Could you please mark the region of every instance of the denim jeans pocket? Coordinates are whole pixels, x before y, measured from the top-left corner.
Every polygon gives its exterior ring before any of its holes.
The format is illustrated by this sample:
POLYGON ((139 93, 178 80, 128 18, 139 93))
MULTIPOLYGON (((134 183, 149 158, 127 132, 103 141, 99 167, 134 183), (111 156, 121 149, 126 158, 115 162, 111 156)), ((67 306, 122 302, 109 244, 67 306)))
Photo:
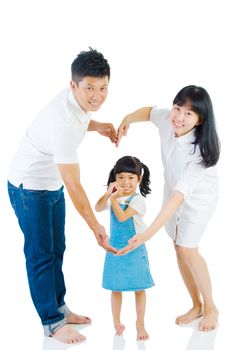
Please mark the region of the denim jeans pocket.
POLYGON ((12 190, 8 189, 9 196, 11 205, 15 212, 15 213, 17 217, 17 212, 16 197, 15 192, 12 190))
POLYGON ((40 197, 45 196, 48 192, 48 190, 33 190, 23 189, 24 198, 25 197, 40 197))

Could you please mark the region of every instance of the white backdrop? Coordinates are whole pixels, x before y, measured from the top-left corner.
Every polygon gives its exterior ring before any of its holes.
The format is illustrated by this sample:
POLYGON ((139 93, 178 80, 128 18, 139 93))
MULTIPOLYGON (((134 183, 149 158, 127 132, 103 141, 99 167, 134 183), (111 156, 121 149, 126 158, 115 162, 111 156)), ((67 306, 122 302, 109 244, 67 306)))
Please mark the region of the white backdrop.
MULTIPOLYGON (((36 114, 52 97, 69 84, 71 63, 80 50, 87 50, 89 46, 101 51, 110 63, 112 72, 108 97, 101 110, 93 115, 93 119, 113 122, 116 128, 124 115, 140 107, 155 104, 159 107, 170 107, 175 94, 184 86, 190 84, 201 85, 207 89, 213 101, 222 148, 221 158, 219 163, 220 187, 220 201, 216 212, 202 240, 201 250, 207 261, 211 272, 215 298, 221 312, 221 338, 227 346, 230 342, 228 325, 231 307, 231 236, 230 217, 231 179, 231 79, 231 33, 232 29, 229 1, 189 0, 98 1, 52 0, 9 0, 0 4, 1 63, 0 67, 1 111, 1 180, 0 184, 1 244, 1 329, 2 339, 7 341, 6 349, 17 348, 19 344, 26 349, 42 349, 41 326, 30 299, 25 272, 23 251, 23 239, 7 197, 6 186, 9 163, 26 128, 36 114)), ((150 167, 152 182, 152 193, 147 200, 146 223, 151 222, 161 205, 163 184, 158 135, 156 128, 150 123, 131 126, 128 137, 124 138, 118 150, 108 140, 94 133, 89 133, 80 147, 81 172, 82 182, 92 204, 103 194, 109 171, 119 157, 128 154, 137 156, 150 167)), ((97 319, 104 314, 102 332, 105 328, 104 321, 111 323, 109 294, 101 288, 101 277, 104 253, 97 245, 91 233, 66 196, 67 202, 67 250, 64 263, 67 288, 67 302, 73 309, 97 319)), ((147 244, 151 267, 157 286, 148 292, 148 312, 149 326, 161 331, 155 335, 161 350, 176 342, 165 333, 177 314, 189 307, 189 301, 178 272, 171 242, 162 231, 147 244)), ((134 323, 134 307, 129 297, 125 301, 125 317, 128 323, 134 323)), ((188 338, 183 334, 175 339, 179 350, 184 348, 188 338)), ((107 230, 109 221, 107 213, 101 213, 96 215, 107 230)), ((91 330, 88 338, 94 337, 91 330)), ((221 342, 216 349, 222 349, 221 342)))

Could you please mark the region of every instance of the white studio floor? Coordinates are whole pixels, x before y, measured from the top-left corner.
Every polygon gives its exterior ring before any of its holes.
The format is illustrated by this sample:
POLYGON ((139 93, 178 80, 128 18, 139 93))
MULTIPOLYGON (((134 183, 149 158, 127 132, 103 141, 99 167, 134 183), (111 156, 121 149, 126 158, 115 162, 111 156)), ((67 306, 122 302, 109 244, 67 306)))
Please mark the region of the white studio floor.
MULTIPOLYGON (((115 350, 168 350, 172 349, 185 350, 223 350, 232 349, 232 343, 230 313, 232 309, 231 297, 232 293, 231 286, 227 284, 227 277, 231 266, 228 262, 229 250, 229 244, 225 249, 225 254, 217 254, 217 238, 212 238, 210 252, 208 246, 209 234, 206 234, 202 241, 201 251, 208 263, 213 283, 215 300, 220 312, 219 326, 217 330, 209 333, 204 333, 197 331, 198 320, 183 328, 174 324, 176 316, 185 312, 191 306, 189 298, 179 274, 172 245, 166 234, 162 231, 151 241, 147 245, 151 268, 156 285, 147 291, 147 308, 145 322, 150 338, 147 342, 136 342, 134 297, 133 293, 124 293, 122 312, 122 321, 126 327, 123 337, 115 336, 111 317, 110 292, 101 288, 101 277, 104 258, 104 251, 99 248, 91 235, 86 234, 84 238, 73 229, 73 223, 67 222, 67 229, 71 231, 67 237, 67 248, 64 263, 64 272, 66 280, 67 294, 66 300, 67 304, 73 311, 92 318, 92 326, 74 326, 87 337, 87 341, 81 344, 71 345, 65 345, 51 338, 44 337, 40 322, 32 304, 28 289, 24 261, 22 236, 12 215, 7 225, 7 229, 14 234, 6 236, 7 245, 12 247, 10 252, 3 252, 4 260, 1 264, 4 283, 1 288, 2 311, 1 324, 1 349, 8 350, 62 350, 72 348, 87 350, 96 350, 100 349, 115 350)), ((214 219, 208 230, 216 225, 214 219)), ((82 220, 78 220, 80 225, 82 220)))

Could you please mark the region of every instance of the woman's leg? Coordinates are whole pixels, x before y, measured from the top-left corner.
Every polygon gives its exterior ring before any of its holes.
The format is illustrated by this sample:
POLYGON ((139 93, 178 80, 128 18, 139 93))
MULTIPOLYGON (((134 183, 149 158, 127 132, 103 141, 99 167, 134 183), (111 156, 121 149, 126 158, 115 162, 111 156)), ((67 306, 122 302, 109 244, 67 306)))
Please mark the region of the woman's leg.
POLYGON ((117 336, 118 335, 122 335, 123 331, 125 330, 125 326, 122 324, 120 319, 122 302, 122 292, 113 292, 112 290, 111 299, 111 303, 114 326, 116 331, 117 336))
POLYGON ((199 329, 203 331, 210 331, 216 328, 217 324, 218 316, 218 311, 214 303, 212 295, 212 287, 207 265, 205 261, 198 251, 198 248, 188 248, 177 246, 176 249, 179 259, 183 259, 187 266, 192 277, 192 282, 195 281, 195 286, 191 289, 190 284, 188 285, 191 291, 190 295, 195 295, 197 298, 196 286, 202 297, 203 301, 203 306, 204 316, 202 320, 199 325, 199 329))
POLYGON ((174 244, 176 251, 178 266, 182 277, 186 287, 189 293, 193 303, 193 306, 191 310, 190 310, 185 314, 178 317, 177 316, 176 323, 179 324, 184 324, 188 323, 201 316, 202 316, 202 303, 199 289, 193 276, 187 264, 183 258, 181 254, 179 254, 178 245, 177 247, 175 243, 174 244))
POLYGON ((136 322, 137 336, 137 340, 146 340, 150 337, 145 329, 144 324, 145 311, 146 305, 146 293, 143 289, 142 291, 137 291, 135 292, 136 310, 137 318, 136 322))

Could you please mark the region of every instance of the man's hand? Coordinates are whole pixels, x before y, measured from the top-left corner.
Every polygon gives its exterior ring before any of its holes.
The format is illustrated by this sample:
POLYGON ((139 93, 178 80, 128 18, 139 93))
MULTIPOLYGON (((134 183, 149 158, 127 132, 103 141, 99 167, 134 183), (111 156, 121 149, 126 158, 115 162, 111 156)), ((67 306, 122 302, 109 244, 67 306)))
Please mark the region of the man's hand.
POLYGON ((108 123, 99 123, 99 126, 97 127, 97 131, 102 135, 110 138, 111 142, 116 144, 117 142, 117 133, 113 125, 114 124, 108 123))
POLYGON ((96 225, 93 229, 94 234, 99 245, 107 251, 113 253, 117 253, 118 250, 110 246, 109 242, 109 238, 106 233, 104 227, 100 225, 96 225))
POLYGON ((117 133, 112 123, 102 123, 92 120, 91 120, 88 127, 88 131, 96 131, 102 135, 110 138, 111 142, 116 144, 117 140, 117 133))

